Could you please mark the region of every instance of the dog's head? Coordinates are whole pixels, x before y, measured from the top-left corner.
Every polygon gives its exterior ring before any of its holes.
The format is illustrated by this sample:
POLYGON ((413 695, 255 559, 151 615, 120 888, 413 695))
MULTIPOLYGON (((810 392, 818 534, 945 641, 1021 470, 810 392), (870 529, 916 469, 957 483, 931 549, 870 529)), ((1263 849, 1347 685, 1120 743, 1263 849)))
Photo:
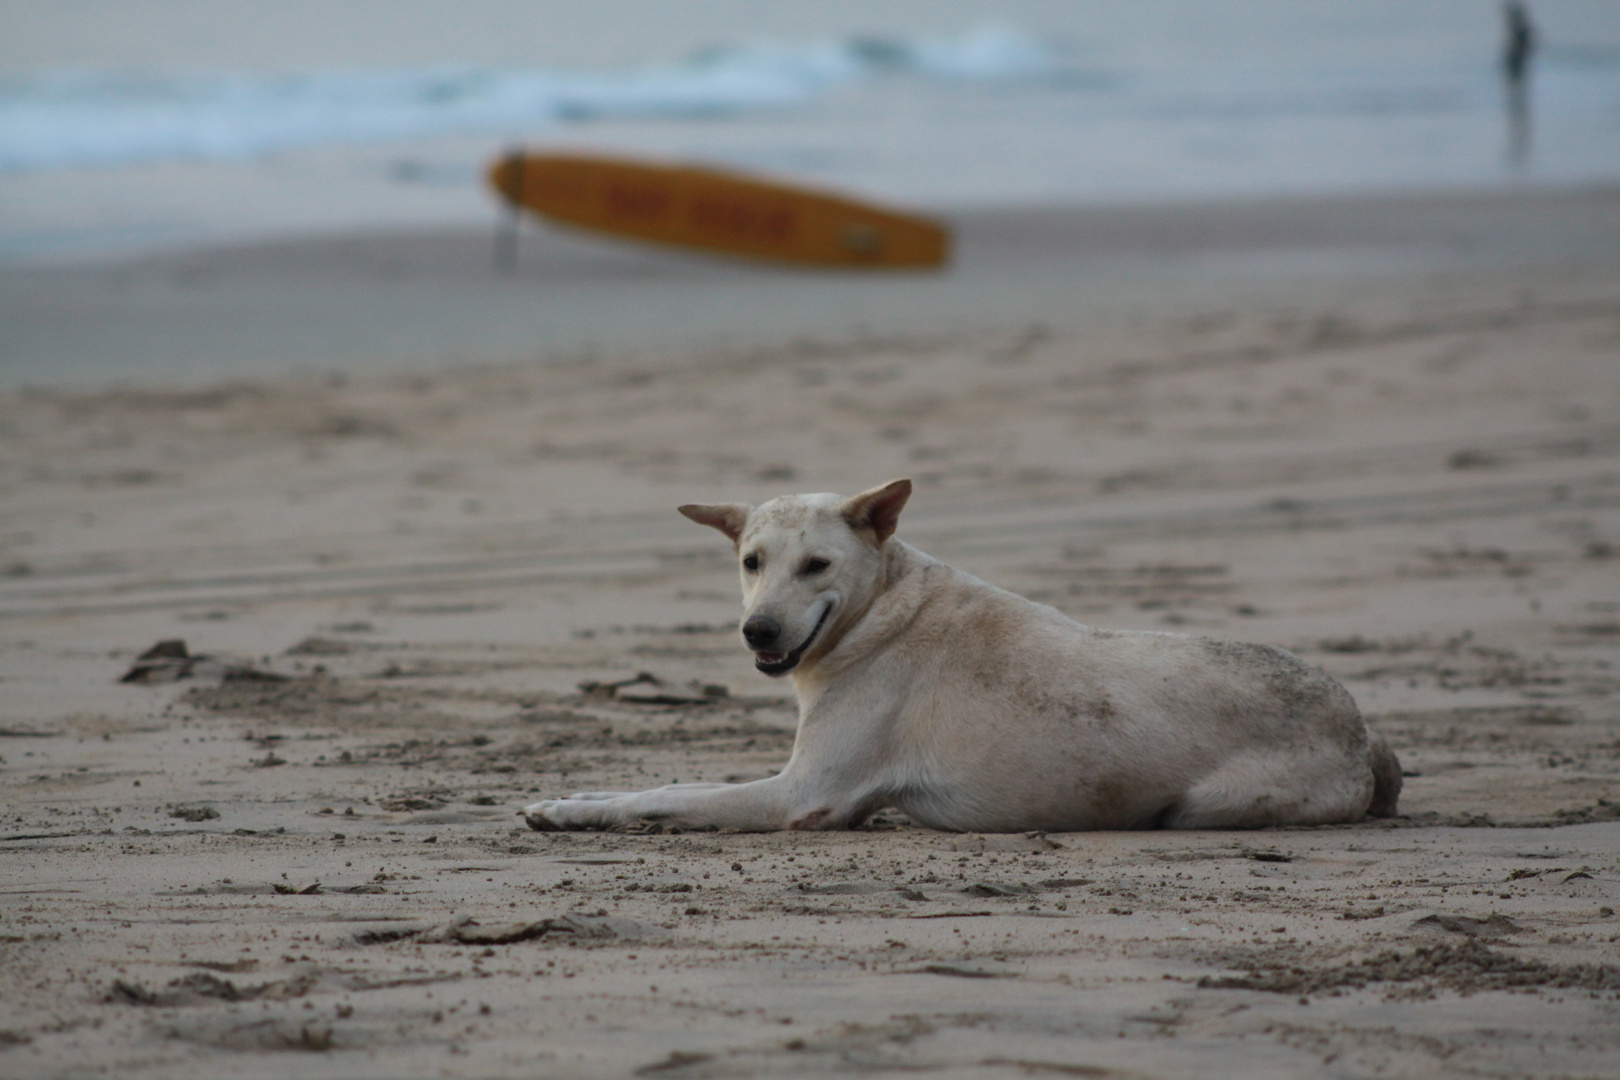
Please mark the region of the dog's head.
POLYGON ((883 579, 883 546, 894 533, 900 513, 911 493, 911 480, 900 479, 849 498, 828 494, 783 496, 753 508, 745 504, 681 505, 680 512, 691 520, 720 530, 732 541, 739 557, 744 598, 742 633, 760 671, 773 676, 785 675, 807 658, 814 660, 830 648, 850 617, 864 610, 883 579))

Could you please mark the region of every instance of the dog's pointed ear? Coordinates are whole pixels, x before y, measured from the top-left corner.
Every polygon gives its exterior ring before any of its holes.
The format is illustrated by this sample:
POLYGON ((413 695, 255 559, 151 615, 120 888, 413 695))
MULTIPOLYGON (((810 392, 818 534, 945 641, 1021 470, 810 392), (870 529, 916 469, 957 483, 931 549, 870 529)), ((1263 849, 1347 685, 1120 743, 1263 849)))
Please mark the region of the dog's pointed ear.
POLYGON ((845 520, 855 532, 870 531, 879 546, 896 531, 899 516, 912 491, 912 481, 908 478, 901 478, 851 497, 842 504, 840 511, 845 520))
POLYGON ((711 505, 689 504, 678 507, 680 513, 694 522, 714 528, 725 534, 736 547, 752 507, 744 504, 727 504, 711 505))

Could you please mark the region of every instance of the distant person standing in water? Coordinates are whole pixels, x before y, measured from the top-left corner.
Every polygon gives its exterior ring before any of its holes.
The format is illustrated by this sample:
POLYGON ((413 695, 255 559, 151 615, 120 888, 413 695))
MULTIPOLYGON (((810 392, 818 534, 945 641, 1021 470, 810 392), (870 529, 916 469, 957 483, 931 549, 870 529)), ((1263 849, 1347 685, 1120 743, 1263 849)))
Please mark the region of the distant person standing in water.
POLYGON ((1528 161, 1531 137, 1528 86, 1531 57, 1536 47, 1536 32, 1525 4, 1514 0, 1510 0, 1504 4, 1505 34, 1502 61, 1507 93, 1508 155, 1510 165, 1521 166, 1528 161))

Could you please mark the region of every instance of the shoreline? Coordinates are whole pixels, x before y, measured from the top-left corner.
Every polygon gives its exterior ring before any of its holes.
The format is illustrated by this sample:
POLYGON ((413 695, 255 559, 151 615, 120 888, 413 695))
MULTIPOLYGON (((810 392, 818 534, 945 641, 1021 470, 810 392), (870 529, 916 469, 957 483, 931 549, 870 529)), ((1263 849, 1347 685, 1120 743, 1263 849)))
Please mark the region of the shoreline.
POLYGON ((493 267, 494 227, 334 235, 62 262, 0 265, 0 389, 225 381, 309 372, 422 371, 473 364, 545 361, 592 352, 655 351, 666 354, 768 346, 794 337, 836 341, 872 336, 1000 330, 1038 324, 1060 329, 1109 313, 1270 301, 1285 304, 1356 283, 1590 268, 1609 264, 1620 249, 1620 186, 1557 192, 1466 192, 963 211, 949 216, 959 236, 954 266, 940 275, 836 275, 646 248, 525 222, 516 271, 504 275, 493 267))

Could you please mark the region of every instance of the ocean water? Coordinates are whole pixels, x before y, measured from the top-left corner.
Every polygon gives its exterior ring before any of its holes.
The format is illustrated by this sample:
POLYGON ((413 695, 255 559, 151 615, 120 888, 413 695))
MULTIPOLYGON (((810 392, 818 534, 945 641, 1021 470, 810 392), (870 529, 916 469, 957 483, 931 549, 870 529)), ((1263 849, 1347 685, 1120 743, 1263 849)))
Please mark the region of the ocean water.
POLYGON ((812 110, 837 92, 887 79, 949 85, 1055 84, 1084 78, 1051 43, 1012 27, 987 24, 953 36, 900 38, 854 37, 803 42, 748 42, 713 46, 680 60, 601 70, 536 67, 487 67, 449 63, 417 68, 367 68, 266 74, 230 72, 45 71, 0 82, 0 173, 109 166, 169 159, 218 160, 250 158, 310 145, 396 140, 455 133, 561 134, 576 125, 627 119, 753 119, 812 110))
POLYGON ((341 0, 214 0, 0 0, 0 259, 264 235, 488 220, 481 166, 506 145, 581 147, 727 165, 932 208, 1620 183, 1620 1, 1543 0, 1530 6, 1541 36, 1530 85, 1528 141, 1512 142, 1500 69, 1501 11, 1495 0, 1121 0, 1117 3, 1045 0, 685 1, 341 0))

